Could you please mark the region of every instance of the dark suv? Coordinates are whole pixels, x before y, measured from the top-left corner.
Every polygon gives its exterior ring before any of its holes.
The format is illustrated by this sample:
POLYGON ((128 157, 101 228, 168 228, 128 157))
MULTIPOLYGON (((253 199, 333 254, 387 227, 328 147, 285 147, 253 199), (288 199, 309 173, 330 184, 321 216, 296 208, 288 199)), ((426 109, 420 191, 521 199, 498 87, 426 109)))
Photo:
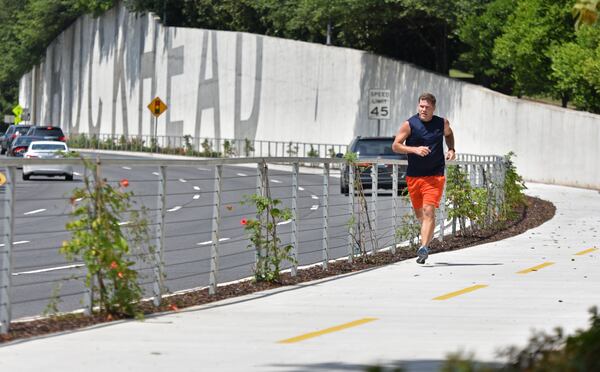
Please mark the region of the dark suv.
MULTIPOLYGON (((371 173, 372 165, 367 163, 361 164, 360 159, 384 159, 407 160, 406 154, 399 154, 392 151, 392 147, 395 137, 367 137, 357 136, 348 147, 348 151, 356 153, 358 158, 357 167, 363 189, 371 189, 372 185, 371 173)), ((392 164, 377 164, 378 170, 378 188, 387 189, 392 189, 392 176, 393 168, 392 164)), ((340 190, 344 195, 349 195, 349 171, 348 166, 344 164, 341 171, 340 190)), ((403 190, 406 186, 406 165, 398 165, 398 191, 403 190)))
POLYGON ((35 126, 30 128, 26 135, 29 136, 39 137, 43 140, 50 140, 57 141, 66 142, 66 138, 61 128, 53 126, 35 126))
POLYGON ((26 125, 11 125, 4 134, 4 135, 0 137, 0 154, 4 154, 8 149, 13 140, 17 137, 21 135, 25 135, 32 126, 26 125))

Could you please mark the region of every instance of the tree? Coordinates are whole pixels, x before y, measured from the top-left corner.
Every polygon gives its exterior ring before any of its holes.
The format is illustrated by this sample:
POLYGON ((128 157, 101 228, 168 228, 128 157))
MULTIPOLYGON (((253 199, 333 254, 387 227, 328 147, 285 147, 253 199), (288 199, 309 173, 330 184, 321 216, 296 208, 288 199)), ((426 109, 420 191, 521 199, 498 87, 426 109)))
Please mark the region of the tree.
POLYGON ((496 39, 493 54, 495 62, 498 66, 509 69, 515 82, 514 92, 517 96, 526 95, 547 95, 562 99, 565 107, 568 99, 568 93, 557 88, 551 78, 551 60, 548 54, 551 45, 569 42, 573 37, 573 23, 571 13, 572 0, 519 0, 514 13, 509 18, 503 29, 503 35, 496 39))
POLYGON ((600 27, 594 27, 584 26, 579 28, 576 34, 576 40, 568 43, 553 46, 550 50, 549 54, 551 58, 552 78, 556 83, 559 89, 569 93, 572 97, 572 102, 577 108, 597 113, 600 113, 600 27))
POLYGON ((475 81, 485 86, 508 94, 512 93, 514 82, 507 68, 503 68, 494 63, 493 54, 495 40, 503 34, 503 26, 516 7, 517 0, 496 0, 491 2, 481 3, 475 6, 474 12, 461 23, 458 29, 458 35, 461 41, 468 46, 467 50, 461 54, 457 63, 457 67, 470 72, 474 75, 475 81))

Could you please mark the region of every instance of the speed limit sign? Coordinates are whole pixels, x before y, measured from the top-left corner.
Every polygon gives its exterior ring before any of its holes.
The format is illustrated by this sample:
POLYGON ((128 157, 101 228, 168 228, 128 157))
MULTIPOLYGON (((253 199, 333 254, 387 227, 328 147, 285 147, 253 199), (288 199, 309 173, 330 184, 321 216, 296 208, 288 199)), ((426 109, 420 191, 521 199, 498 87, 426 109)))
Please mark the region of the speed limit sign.
POLYGON ((391 119, 391 113, 390 115, 391 105, 391 94, 390 90, 378 89, 369 89, 369 119, 391 119))

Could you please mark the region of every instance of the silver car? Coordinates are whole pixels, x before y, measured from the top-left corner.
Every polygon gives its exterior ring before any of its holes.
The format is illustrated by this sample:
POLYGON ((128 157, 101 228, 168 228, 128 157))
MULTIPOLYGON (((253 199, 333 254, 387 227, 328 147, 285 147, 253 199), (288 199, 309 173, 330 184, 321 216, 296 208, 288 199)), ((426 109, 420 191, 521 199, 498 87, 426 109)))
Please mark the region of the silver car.
MULTIPOLYGON (((29 146, 23 157, 26 158, 36 158, 47 159, 62 158, 69 151, 68 147, 64 142, 54 141, 34 141, 29 146)), ((41 164, 39 165, 24 165, 22 174, 23 180, 29 180, 32 175, 57 176, 64 176, 67 181, 73 181, 73 169, 71 165, 47 165, 41 164)))

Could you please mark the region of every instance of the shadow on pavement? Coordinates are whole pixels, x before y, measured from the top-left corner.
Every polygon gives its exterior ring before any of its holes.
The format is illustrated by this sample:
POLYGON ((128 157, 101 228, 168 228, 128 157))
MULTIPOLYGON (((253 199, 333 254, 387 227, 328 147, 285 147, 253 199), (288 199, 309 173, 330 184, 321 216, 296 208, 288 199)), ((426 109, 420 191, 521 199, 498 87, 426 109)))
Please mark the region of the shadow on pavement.
MULTIPOLYGON (((442 360, 398 360, 385 363, 381 363, 372 365, 356 364, 341 362, 334 362, 310 364, 298 365, 300 364, 275 364, 267 366, 272 367, 282 371, 293 372, 324 371, 367 371, 371 368, 377 367, 380 369, 372 369, 373 371, 390 372, 400 371, 405 372, 424 372, 439 371, 446 361, 442 360)), ((500 363, 482 363, 478 366, 497 367, 501 367, 500 363)))
POLYGON ((505 265, 502 263, 456 263, 440 262, 436 262, 428 265, 424 265, 424 267, 438 267, 457 266, 496 266, 505 265))

